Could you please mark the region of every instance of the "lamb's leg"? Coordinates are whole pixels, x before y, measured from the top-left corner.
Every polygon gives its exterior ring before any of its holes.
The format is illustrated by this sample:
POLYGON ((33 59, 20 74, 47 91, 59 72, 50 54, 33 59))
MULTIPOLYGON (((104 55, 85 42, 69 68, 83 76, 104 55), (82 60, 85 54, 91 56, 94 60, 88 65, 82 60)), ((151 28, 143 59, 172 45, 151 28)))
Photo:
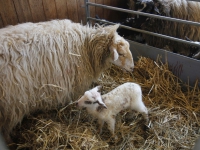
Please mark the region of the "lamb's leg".
POLYGON ((143 116, 146 121, 147 124, 149 120, 148 114, 148 111, 146 107, 145 107, 143 103, 138 107, 134 108, 135 111, 142 113, 143 116))
POLYGON ((112 133, 112 138, 113 136, 114 140, 118 140, 117 134, 116 136, 115 133, 115 125, 116 119, 115 121, 115 116, 111 117, 107 120, 108 127, 111 133, 112 133))
POLYGON ((102 128, 104 124, 104 121, 99 119, 98 118, 99 130, 98 131, 100 135, 102 132, 102 128))
POLYGON ((115 127, 115 122, 116 122, 114 117, 112 117, 107 120, 108 128, 114 137, 115 127))

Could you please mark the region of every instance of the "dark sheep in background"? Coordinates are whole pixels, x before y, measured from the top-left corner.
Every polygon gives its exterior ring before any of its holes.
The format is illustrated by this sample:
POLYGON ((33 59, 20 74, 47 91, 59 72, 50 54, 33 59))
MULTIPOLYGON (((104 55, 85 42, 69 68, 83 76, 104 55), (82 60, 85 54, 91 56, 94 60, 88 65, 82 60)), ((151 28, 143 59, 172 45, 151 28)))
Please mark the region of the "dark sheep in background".
MULTIPOLYGON (((145 44, 146 43, 144 39, 142 38, 142 34, 138 32, 119 27, 117 30, 118 34, 123 37, 128 39, 131 40, 141 43, 145 44)), ((135 17, 134 19, 134 17, 130 17, 116 22, 113 22, 121 25, 124 25, 130 27, 136 27, 135 17)), ((103 25, 106 26, 110 24, 103 22, 99 21, 95 22, 100 25, 103 25)), ((96 15, 95 18, 98 19, 102 20, 103 21, 107 21, 109 20, 102 19, 98 17, 100 16, 96 15)))
MULTIPOLYGON (((138 11, 165 16, 187 20, 198 22, 200 22, 200 3, 183 0, 130 0, 129 3, 129 8, 138 11)), ((136 26, 141 29, 153 32, 170 36, 178 38, 185 39, 185 36, 194 41, 200 41, 200 28, 196 26, 192 26, 180 23, 162 20, 160 19, 150 18, 143 16, 139 16, 135 15, 136 20, 135 21, 137 25, 136 26)), ((169 47, 170 50, 174 52, 188 56, 190 55, 189 45, 187 44, 179 43, 161 38, 145 34, 143 34, 143 36, 145 40, 149 45, 161 48, 169 47)))

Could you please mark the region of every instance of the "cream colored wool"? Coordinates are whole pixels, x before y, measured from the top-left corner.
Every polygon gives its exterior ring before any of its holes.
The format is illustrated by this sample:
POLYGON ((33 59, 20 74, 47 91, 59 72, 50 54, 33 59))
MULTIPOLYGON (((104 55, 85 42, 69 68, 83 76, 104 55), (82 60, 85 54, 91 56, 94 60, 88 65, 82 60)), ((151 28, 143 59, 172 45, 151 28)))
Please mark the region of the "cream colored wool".
POLYGON ((69 20, 53 20, 53 21, 37 23, 26 23, 14 26, 10 26, 0 30, 0 122, 1 122, 0 126, 4 134, 9 133, 23 118, 26 115, 37 110, 47 110, 56 108, 77 99, 83 92, 89 88, 92 82, 98 78, 101 73, 111 65, 109 60, 111 56, 109 47, 117 33, 115 32, 119 25, 104 27, 96 27, 83 26, 77 23, 73 23, 69 20))

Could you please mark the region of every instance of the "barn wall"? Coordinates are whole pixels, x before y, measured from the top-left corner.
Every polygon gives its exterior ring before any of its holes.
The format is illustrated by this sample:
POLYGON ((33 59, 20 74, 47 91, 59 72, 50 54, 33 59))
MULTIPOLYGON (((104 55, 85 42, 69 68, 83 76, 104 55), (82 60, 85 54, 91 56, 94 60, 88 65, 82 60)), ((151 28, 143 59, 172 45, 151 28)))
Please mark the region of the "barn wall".
MULTIPOLYGON (((46 21, 54 19, 62 19, 66 18, 70 19, 75 22, 82 22, 84 25, 86 22, 85 15, 84 0, 0 0, 0 28, 4 27, 8 25, 14 25, 19 23, 30 22, 35 22, 46 21)), ((94 17, 98 13, 99 17, 113 21, 120 19, 124 14, 119 12, 108 10, 101 8, 96 8, 93 6, 90 7, 91 16, 94 17)), ((90 2, 94 2, 102 4, 124 8, 126 4, 125 0, 90 0, 90 2)))

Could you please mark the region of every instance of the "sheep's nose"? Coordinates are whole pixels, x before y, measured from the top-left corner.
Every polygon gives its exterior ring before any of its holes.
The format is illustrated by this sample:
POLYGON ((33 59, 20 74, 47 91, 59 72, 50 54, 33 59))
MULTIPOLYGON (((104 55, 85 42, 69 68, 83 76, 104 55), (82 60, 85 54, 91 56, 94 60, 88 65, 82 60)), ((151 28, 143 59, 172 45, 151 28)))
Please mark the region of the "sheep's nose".
POLYGON ((78 102, 76 102, 75 105, 78 106, 78 102))

